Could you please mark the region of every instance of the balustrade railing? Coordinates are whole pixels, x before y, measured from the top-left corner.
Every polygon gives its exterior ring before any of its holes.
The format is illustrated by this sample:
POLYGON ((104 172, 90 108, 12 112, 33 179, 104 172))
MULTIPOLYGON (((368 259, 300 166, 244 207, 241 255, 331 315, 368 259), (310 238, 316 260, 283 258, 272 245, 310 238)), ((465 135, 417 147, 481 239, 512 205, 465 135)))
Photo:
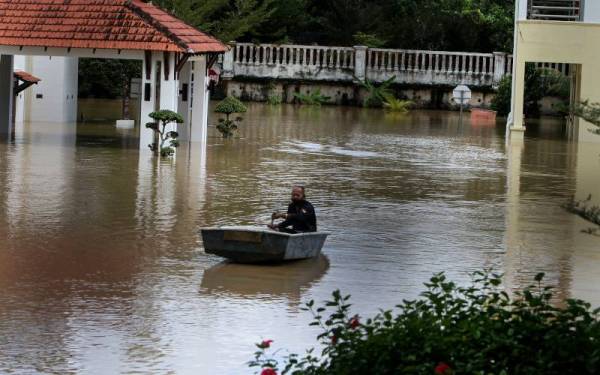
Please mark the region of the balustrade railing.
POLYGON ((234 63, 252 65, 285 65, 314 66, 323 68, 340 69, 354 69, 354 48, 290 45, 277 45, 265 44, 257 45, 245 43, 237 43, 234 48, 234 63))
POLYGON ((361 47, 338 47, 295 45, 285 45, 236 43, 223 59, 224 77, 243 76, 276 79, 293 79, 325 81, 351 81, 357 79, 368 79, 379 83, 396 75, 397 83, 435 85, 444 85, 465 84, 479 86, 495 86, 505 74, 510 74, 512 70, 512 56, 502 53, 471 53, 436 51, 381 49, 361 47))
POLYGON ((531 19, 547 20, 562 21, 583 21, 584 0, 529 0, 528 5, 528 18, 531 19))
POLYGON ((427 51, 409 50, 400 50, 370 49, 367 55, 367 69, 373 70, 393 72, 406 71, 432 71, 438 73, 490 74, 493 74, 494 68, 494 54, 488 54, 427 51))

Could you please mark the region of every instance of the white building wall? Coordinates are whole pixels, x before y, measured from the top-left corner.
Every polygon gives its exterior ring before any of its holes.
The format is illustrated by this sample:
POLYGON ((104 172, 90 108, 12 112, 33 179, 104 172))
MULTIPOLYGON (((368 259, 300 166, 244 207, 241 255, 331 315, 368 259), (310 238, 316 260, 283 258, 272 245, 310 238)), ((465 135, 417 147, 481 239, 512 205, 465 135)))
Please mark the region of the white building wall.
POLYGON ((78 65, 78 58, 74 57, 22 56, 17 56, 18 65, 14 67, 25 71, 41 79, 39 83, 22 92, 17 99, 16 116, 16 122, 36 122, 65 123, 76 122, 77 118, 78 65))
POLYGON ((584 6, 584 22, 591 23, 600 23, 600 1, 596 0, 586 0, 584 6))
MULTIPOLYGON (((28 89, 19 93, 15 100, 15 122, 18 123, 24 122, 24 118, 25 112, 24 113, 26 95, 28 94, 28 89)), ((20 70, 27 71, 27 62, 28 58, 24 56, 15 56, 14 61, 14 70, 16 71, 20 70)))

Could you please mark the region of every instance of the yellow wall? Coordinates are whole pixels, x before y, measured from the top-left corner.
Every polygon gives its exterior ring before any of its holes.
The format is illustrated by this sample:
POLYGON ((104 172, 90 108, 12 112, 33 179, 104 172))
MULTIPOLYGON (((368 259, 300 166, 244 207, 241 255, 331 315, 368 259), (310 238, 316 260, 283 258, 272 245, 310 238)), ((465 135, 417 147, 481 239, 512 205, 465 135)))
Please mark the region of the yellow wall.
MULTIPOLYGON (((514 128, 519 128, 523 126, 523 118, 524 66, 526 62, 546 62, 580 64, 581 70, 580 100, 588 99, 592 102, 600 102, 600 24, 574 22, 542 21, 527 20, 517 22, 516 36, 517 40, 517 52, 514 63, 516 68, 515 81, 516 86, 514 116, 514 128)), ((594 128, 593 125, 580 121, 579 138, 583 141, 595 141, 600 142, 600 136, 592 134, 586 129, 594 128)))

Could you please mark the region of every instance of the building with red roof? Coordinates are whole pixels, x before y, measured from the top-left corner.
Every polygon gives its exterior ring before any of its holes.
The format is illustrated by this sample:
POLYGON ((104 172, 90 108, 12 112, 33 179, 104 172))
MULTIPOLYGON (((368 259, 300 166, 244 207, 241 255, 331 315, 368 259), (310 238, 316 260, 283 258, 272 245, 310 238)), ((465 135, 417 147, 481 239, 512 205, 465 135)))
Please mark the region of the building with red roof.
MULTIPOLYGON (((143 61, 141 117, 142 125, 150 121, 148 114, 159 108, 177 111, 185 117, 186 123, 180 131, 182 140, 203 141, 206 135, 207 103, 207 71, 221 54, 228 50, 227 46, 215 38, 187 24, 147 1, 137 0, 0 0, 0 126, 0 133, 10 132, 13 95, 12 79, 2 79, 14 70, 15 56, 26 56, 16 59, 26 65, 34 59, 40 68, 31 72, 42 77, 42 82, 35 87, 35 97, 32 102, 40 108, 38 115, 46 114, 45 121, 52 122, 52 112, 61 112, 56 122, 76 121, 77 61, 80 57, 131 59, 143 61), (60 100, 63 111, 50 111, 49 108, 56 108, 60 100), (63 84, 56 88, 58 78, 63 84)), ((146 148, 146 144, 151 142, 152 132, 140 126, 140 148, 146 148)), ((29 71, 27 66, 19 67, 29 71)))

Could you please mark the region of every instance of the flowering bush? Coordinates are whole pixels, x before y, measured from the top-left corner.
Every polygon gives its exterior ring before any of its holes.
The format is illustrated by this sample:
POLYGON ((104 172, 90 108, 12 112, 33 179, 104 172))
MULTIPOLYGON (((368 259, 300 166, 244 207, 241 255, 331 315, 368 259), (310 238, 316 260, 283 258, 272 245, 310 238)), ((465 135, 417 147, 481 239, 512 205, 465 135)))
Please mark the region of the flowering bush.
POLYGON ((600 309, 592 310, 588 303, 578 300, 568 299, 561 308, 554 305, 552 288, 542 284, 543 274, 538 274, 533 285, 510 296, 502 289, 500 276, 487 271, 473 274, 472 286, 460 287, 441 274, 433 276, 418 300, 404 302, 396 307, 398 312, 383 311, 372 319, 363 319, 350 313, 349 297, 335 291, 331 300, 316 308, 313 300, 307 303, 305 309, 313 313, 314 319, 311 325, 320 327, 322 331, 317 338, 323 348, 319 355, 311 348, 305 355, 289 354, 278 361, 269 352, 271 345, 258 344, 258 350, 249 365, 261 369, 263 375, 284 374, 419 374, 428 375, 477 374, 481 375, 558 374, 600 374, 600 309))

